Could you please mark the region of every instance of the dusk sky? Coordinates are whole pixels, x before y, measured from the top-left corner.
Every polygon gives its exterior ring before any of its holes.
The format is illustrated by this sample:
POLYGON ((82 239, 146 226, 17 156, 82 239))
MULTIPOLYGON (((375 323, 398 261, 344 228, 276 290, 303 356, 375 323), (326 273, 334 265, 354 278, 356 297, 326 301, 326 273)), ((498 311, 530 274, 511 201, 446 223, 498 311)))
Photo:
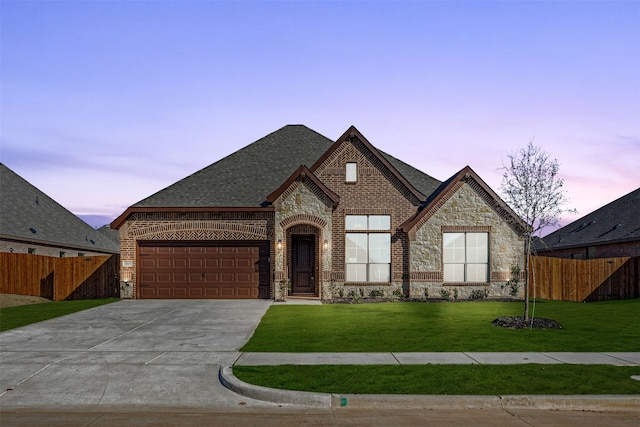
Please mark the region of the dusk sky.
POLYGON ((468 164, 499 194, 502 166, 508 154, 526 145, 530 139, 558 160, 570 206, 579 212, 563 219, 564 225, 640 187, 640 1, 490 1, 349 2, 93 1, 0 1, 0 161, 68 209, 99 227, 122 213, 129 206, 287 124, 303 124, 335 140, 352 124, 375 146, 443 181, 468 164))

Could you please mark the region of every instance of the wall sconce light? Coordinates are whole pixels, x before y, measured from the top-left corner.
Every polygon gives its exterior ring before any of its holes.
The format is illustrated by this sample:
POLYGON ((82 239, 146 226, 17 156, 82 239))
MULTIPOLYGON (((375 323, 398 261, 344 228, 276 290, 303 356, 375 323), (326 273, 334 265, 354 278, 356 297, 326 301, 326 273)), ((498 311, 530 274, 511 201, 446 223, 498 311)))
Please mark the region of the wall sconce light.
POLYGON ((327 240, 324 240, 323 245, 323 249, 326 250, 327 250, 329 245, 327 240))
POLYGON ((282 249, 282 240, 278 240, 277 243, 277 249, 280 250, 282 249))

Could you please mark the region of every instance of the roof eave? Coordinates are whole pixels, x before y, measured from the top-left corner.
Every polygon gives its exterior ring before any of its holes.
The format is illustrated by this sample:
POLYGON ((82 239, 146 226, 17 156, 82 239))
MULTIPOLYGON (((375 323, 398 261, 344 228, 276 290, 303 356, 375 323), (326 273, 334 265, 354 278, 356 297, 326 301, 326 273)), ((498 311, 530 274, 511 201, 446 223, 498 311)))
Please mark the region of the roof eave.
MULTIPOLYGON (((600 246, 613 244, 633 242, 636 241, 640 242, 640 237, 630 237, 628 238, 618 239, 614 239, 603 241, 594 241, 577 243, 573 244, 563 245, 556 245, 550 246, 545 244, 545 248, 538 248, 535 250, 539 253, 544 252, 552 252, 557 250, 561 250, 581 248, 596 246, 600 246)), ((541 239, 544 241, 544 238, 541 239)))
POLYGON ((163 213, 202 212, 270 212, 274 211, 274 207, 193 207, 159 207, 146 206, 142 207, 128 207, 122 214, 109 224, 110 228, 115 229, 119 229, 131 214, 136 213, 148 213, 159 212, 163 213))
POLYGON ((19 243, 25 243, 51 247, 57 247, 69 249, 114 254, 119 254, 120 250, 104 248, 102 247, 88 246, 76 245, 65 242, 48 241, 36 239, 32 239, 16 236, 2 234, 0 236, 0 240, 12 241, 19 243))

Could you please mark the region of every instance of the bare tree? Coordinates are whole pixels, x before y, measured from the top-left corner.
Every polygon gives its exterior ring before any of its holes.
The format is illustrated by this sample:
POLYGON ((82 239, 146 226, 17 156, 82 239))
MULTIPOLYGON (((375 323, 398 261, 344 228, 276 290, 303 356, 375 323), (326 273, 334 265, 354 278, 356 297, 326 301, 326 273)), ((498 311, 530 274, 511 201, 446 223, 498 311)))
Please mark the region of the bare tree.
POLYGON ((508 155, 509 163, 502 168, 503 174, 501 189, 504 200, 529 226, 525 241, 525 275, 524 296, 525 300, 524 319, 529 321, 529 282, 530 258, 533 251, 533 235, 545 227, 557 225, 563 212, 575 211, 562 207, 569 202, 563 189, 563 179, 558 176, 559 167, 558 160, 550 158, 549 154, 534 144, 532 139, 526 147, 508 155))

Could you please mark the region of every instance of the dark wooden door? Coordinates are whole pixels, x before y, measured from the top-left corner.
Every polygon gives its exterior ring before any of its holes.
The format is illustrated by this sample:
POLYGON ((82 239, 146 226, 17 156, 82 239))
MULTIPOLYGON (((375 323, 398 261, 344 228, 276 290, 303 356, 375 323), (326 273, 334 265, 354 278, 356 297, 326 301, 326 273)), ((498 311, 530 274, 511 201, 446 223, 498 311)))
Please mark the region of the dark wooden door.
POLYGON ((292 294, 315 294, 315 236, 311 235, 306 235, 302 236, 292 236, 292 294))

